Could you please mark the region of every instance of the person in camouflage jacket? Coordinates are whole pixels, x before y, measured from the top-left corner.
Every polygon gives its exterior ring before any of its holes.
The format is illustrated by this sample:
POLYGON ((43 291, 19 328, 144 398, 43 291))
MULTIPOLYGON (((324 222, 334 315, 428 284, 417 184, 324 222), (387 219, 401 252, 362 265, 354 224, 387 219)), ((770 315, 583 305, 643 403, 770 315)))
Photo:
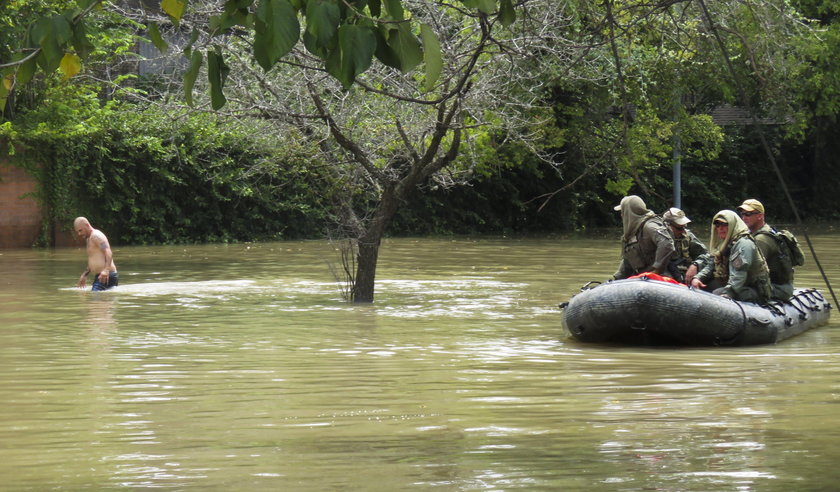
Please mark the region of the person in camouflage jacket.
POLYGON ((748 227, 768 265, 772 290, 772 298, 786 302, 793 295, 794 270, 790 256, 790 251, 782 248, 777 237, 778 231, 766 223, 764 205, 756 199, 747 199, 737 208, 741 218, 748 227))
POLYGON ((691 221, 681 209, 672 207, 662 215, 664 221, 672 233, 675 250, 669 262, 669 272, 671 277, 690 286, 691 281, 702 268, 713 260, 707 248, 687 226, 691 221))
POLYGON ((667 275, 667 269, 669 261, 674 251, 674 244, 670 232, 662 219, 652 211, 647 208, 643 200, 634 194, 623 198, 618 206, 613 208, 621 213, 623 226, 622 247, 622 259, 612 279, 622 279, 645 272, 653 272, 658 274, 667 275))
POLYGON ((714 216, 711 234, 710 249, 714 261, 706 265, 692 281, 692 287, 710 290, 716 294, 726 296, 736 300, 763 303, 767 302, 771 295, 771 290, 768 267, 747 226, 733 210, 722 210, 714 216))

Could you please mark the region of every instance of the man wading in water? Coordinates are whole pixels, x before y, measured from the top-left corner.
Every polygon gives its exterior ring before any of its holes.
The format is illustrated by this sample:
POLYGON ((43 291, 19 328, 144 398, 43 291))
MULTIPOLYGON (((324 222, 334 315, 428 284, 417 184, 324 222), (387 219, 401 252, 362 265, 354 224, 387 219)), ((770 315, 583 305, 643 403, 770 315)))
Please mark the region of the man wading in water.
POLYGON ((88 274, 92 272, 96 274, 92 287, 92 291, 100 291, 109 289, 118 285, 118 276, 111 249, 106 236, 100 230, 94 229, 85 217, 77 217, 74 221, 74 229, 78 236, 85 239, 88 258, 87 268, 78 280, 77 287, 85 289, 88 274))

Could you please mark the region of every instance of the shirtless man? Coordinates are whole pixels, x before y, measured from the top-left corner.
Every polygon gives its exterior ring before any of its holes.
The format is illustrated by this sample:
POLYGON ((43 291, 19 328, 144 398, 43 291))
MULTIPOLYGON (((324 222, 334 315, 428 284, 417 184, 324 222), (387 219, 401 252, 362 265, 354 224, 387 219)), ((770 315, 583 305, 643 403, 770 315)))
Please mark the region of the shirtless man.
POLYGON ((88 258, 87 268, 80 277, 77 286, 85 289, 88 274, 92 272, 96 274, 92 287, 92 291, 102 291, 118 285, 118 274, 112 256, 112 251, 105 235, 100 230, 94 229, 85 217, 77 217, 74 221, 74 230, 80 237, 85 238, 88 258))

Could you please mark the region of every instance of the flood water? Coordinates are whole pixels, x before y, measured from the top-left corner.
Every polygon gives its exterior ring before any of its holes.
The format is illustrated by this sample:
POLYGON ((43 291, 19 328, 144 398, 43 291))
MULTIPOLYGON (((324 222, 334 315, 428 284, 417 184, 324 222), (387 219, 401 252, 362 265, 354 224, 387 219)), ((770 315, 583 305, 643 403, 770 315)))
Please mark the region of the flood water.
MULTIPOLYGON (((82 249, 0 251, 0 477, 3 490, 135 490, 152 489, 249 490, 590 490, 753 491, 836 490, 840 475, 840 314, 830 324, 775 345, 743 348, 650 348, 581 344, 563 335, 557 304, 570 298, 586 280, 604 280, 617 266, 618 239, 445 239, 387 239, 382 247, 375 304, 358 306, 344 302, 328 265, 339 257, 331 244, 320 241, 201 246, 115 248, 121 286, 111 292, 95 293, 72 288, 86 263, 82 249)), ((840 234, 813 237, 823 267, 840 288, 840 234)), ((826 288, 812 260, 797 272, 797 285, 826 288)))

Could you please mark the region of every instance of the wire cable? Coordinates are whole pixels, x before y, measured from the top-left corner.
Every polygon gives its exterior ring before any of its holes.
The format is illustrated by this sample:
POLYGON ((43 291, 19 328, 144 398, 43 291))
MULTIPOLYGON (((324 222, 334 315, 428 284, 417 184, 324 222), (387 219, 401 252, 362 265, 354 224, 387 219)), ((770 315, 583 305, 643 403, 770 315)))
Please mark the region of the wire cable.
POLYGON ((760 139, 761 144, 781 185, 790 207, 794 214, 797 223, 802 229, 804 237, 814 260, 833 299, 835 306, 840 306, 827 276, 818 258, 807 230, 802 221, 785 181, 768 144, 752 106, 749 101, 737 75, 733 67, 727 50, 711 17, 704 0, 697 0, 702 10, 708 26, 716 41, 721 52, 742 104, 749 113, 752 125, 760 139))

